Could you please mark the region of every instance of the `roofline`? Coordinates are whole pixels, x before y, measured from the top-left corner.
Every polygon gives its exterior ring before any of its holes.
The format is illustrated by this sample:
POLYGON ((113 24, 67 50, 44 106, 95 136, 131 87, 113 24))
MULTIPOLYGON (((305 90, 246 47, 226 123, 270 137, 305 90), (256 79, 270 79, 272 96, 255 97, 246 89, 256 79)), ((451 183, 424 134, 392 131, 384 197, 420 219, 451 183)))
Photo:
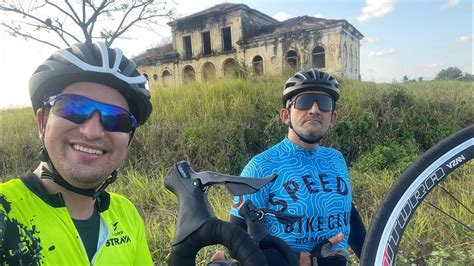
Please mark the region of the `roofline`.
POLYGON ((354 26, 349 22, 347 20, 343 19, 341 21, 346 24, 350 26, 355 31, 357 35, 360 35, 355 37, 359 37, 359 40, 362 40, 365 36, 354 26))
POLYGON ((262 41, 268 39, 272 39, 276 37, 284 36, 285 34, 292 33, 296 33, 306 31, 321 30, 333 28, 340 26, 348 25, 354 29, 357 35, 359 35, 359 40, 360 40, 365 36, 361 33, 353 26, 350 23, 343 19, 344 20, 339 20, 335 23, 330 25, 327 25, 322 27, 318 25, 314 27, 310 27, 293 31, 279 33, 277 34, 272 34, 272 33, 259 36, 255 36, 245 41, 247 46, 247 42, 260 41, 262 41))
POLYGON ((195 13, 175 20, 167 23, 167 25, 172 26, 170 27, 176 26, 177 23, 201 17, 210 17, 215 14, 218 13, 228 13, 232 12, 236 10, 244 10, 255 13, 256 15, 272 20, 276 23, 280 22, 279 21, 268 15, 255 9, 253 9, 248 6, 244 4, 235 4, 235 6, 228 7, 228 8, 223 10, 217 11, 218 10, 214 11, 204 14, 200 15, 196 15, 194 14, 206 11, 206 9, 195 13))

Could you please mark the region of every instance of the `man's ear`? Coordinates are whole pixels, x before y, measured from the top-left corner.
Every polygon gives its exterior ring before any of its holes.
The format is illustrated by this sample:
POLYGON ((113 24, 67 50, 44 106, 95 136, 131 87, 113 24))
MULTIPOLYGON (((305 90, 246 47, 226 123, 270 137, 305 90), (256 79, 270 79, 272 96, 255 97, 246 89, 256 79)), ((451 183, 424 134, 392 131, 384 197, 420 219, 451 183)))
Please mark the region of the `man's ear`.
POLYGON ((38 132, 40 139, 44 138, 43 137, 43 133, 45 130, 43 129, 45 129, 48 118, 49 112, 44 110, 44 108, 39 108, 36 112, 36 116, 38 132))
POLYGON ((331 114, 331 119, 330 124, 331 128, 336 122, 337 118, 337 111, 334 110, 331 114))
POLYGON ((289 110, 288 108, 282 108, 280 111, 279 115, 281 120, 282 120, 283 123, 289 126, 290 121, 290 117, 289 110))

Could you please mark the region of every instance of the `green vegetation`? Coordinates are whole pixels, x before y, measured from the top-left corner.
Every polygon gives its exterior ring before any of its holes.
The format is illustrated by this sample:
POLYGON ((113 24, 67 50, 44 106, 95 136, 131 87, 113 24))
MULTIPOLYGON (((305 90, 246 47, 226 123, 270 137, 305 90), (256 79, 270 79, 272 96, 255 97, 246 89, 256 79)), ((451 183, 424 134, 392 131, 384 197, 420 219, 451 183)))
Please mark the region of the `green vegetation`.
MULTIPOLYGON (((177 211, 177 201, 174 195, 163 187, 162 177, 173 163, 182 160, 189 160, 195 169, 237 174, 251 157, 279 141, 285 135, 286 129, 278 117, 281 101, 282 85, 286 78, 282 76, 239 80, 225 80, 199 84, 195 83, 176 88, 153 90, 154 111, 148 123, 137 131, 128 159, 117 183, 111 186, 112 190, 125 194, 138 206, 145 219, 150 246, 154 259, 158 262, 166 261, 173 236, 177 211)), ((354 199, 367 225, 381 199, 399 175, 414 159, 439 141, 454 132, 474 123, 474 111, 472 82, 452 81, 427 81, 399 84, 381 84, 348 80, 342 80, 341 87, 343 96, 338 104, 338 121, 325 140, 325 145, 342 150, 351 168, 351 176, 354 199)), ((435 264, 439 263, 470 264, 474 261, 472 234, 438 213, 423 207, 426 211, 420 214, 404 238, 405 247, 400 251, 400 264, 411 262, 435 264)), ((0 111, 0 175, 4 181, 36 167, 38 160, 37 152, 40 145, 33 112, 28 109, 0 111)), ((459 181, 447 184, 450 190, 459 195, 467 206, 474 206, 472 163, 458 172, 454 179, 459 181)), ((227 219, 231 198, 224 188, 218 187, 210 190, 209 198, 218 218, 227 219)), ((472 224, 473 219, 445 196, 439 197, 435 196, 432 200, 472 224)), ((197 259, 204 264, 216 248, 203 249, 197 259)))
POLYGON ((459 80, 470 81, 474 81, 474 75, 468 72, 463 73, 458 67, 449 67, 446 69, 441 70, 436 76, 435 79, 438 80, 459 80))

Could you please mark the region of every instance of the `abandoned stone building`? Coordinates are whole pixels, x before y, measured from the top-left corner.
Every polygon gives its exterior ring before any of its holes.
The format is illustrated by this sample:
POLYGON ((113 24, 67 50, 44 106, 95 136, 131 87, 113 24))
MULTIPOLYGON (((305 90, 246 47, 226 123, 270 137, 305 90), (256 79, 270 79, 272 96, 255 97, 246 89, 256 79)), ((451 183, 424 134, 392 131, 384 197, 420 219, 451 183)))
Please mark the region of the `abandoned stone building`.
POLYGON ((249 67, 253 75, 269 75, 304 68, 315 67, 338 75, 360 80, 360 40, 364 37, 357 29, 345 20, 325 19, 307 16, 292 18, 282 22, 243 4, 224 3, 168 23, 172 32, 172 43, 148 50, 134 59, 151 83, 157 84, 161 87, 175 86, 194 80, 198 81, 238 75, 243 66, 249 67))

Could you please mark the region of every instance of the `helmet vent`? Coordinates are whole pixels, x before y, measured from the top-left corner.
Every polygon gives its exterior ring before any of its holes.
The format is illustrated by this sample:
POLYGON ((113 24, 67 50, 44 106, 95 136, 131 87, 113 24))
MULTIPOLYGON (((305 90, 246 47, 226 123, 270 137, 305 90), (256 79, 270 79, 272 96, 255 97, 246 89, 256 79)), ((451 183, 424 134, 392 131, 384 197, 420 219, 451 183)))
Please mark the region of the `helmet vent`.
POLYGON ((319 72, 319 79, 323 80, 326 73, 322 72, 319 72))
POLYGON ((289 82, 285 84, 285 88, 291 87, 295 85, 297 83, 293 82, 289 82))
POLYGON ((116 53, 115 49, 110 49, 108 50, 109 54, 109 68, 113 68, 114 66, 115 60, 117 59, 116 57, 116 53))
POLYGON ((303 80, 306 80, 308 78, 306 76, 300 73, 297 73, 297 75, 296 73, 294 77, 297 78, 299 78, 303 80))

